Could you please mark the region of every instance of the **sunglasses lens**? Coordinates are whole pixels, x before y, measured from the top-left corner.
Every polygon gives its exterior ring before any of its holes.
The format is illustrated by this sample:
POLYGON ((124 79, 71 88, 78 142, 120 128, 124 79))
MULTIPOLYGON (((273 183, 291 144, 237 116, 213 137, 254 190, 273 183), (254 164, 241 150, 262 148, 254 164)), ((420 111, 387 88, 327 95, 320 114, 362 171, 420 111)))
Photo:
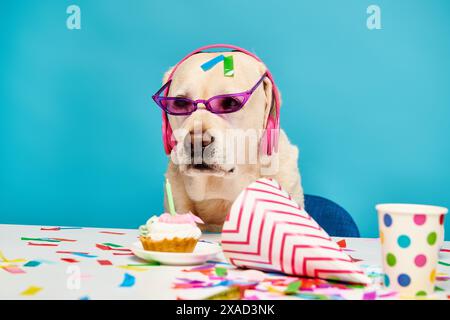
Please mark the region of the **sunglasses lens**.
POLYGON ((166 111, 171 114, 187 114, 192 113, 195 109, 194 102, 189 99, 179 98, 175 98, 177 99, 162 99, 160 100, 161 104, 166 111))
POLYGON ((245 100, 245 97, 241 95, 240 96, 234 95, 230 95, 228 96, 224 96, 215 98, 209 101, 210 108, 212 109, 212 112, 217 113, 228 113, 237 111, 242 107, 245 100))

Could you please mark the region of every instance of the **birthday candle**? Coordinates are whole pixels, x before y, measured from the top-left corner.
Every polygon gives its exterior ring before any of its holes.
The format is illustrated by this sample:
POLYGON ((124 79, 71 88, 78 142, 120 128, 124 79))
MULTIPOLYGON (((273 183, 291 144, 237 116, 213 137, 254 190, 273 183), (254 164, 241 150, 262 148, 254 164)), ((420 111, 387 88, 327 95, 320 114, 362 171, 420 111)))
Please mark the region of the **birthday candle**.
POLYGON ((171 185, 168 179, 166 179, 166 190, 169 207, 169 211, 171 215, 175 215, 176 214, 173 197, 171 187, 171 185))

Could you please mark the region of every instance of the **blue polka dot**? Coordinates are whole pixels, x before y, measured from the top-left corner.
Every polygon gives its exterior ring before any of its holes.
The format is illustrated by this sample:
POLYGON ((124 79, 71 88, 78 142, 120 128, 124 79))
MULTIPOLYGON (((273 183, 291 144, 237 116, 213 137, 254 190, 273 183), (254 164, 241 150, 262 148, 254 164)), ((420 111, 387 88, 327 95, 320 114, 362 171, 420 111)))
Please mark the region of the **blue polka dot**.
POLYGON ((384 219, 384 223, 386 227, 390 227, 392 224, 392 217, 388 214, 386 213, 384 216, 383 221, 384 219))
POLYGON ((387 288, 388 287, 390 286, 390 280, 389 278, 385 273, 384 278, 384 284, 387 288))
POLYGON ((411 281, 410 277, 406 274, 400 274, 398 277, 398 281, 399 285, 403 287, 407 287, 410 283, 411 281))
POLYGON ((410 238, 409 237, 405 235, 400 235, 397 240, 398 244, 401 248, 406 248, 410 246, 411 242, 410 238))

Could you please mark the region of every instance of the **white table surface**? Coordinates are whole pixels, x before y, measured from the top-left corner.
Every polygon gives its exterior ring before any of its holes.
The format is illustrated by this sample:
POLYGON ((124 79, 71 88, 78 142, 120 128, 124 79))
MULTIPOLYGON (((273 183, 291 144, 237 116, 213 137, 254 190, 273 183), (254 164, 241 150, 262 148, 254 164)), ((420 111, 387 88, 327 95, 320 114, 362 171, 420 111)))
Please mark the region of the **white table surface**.
MULTIPOLYGON (((129 264, 138 264, 146 262, 132 256, 123 256, 113 255, 113 251, 104 251, 97 248, 95 244, 108 242, 118 244, 128 248, 132 243, 137 241, 138 231, 129 229, 89 228, 53 231, 42 231, 40 226, 0 225, 0 250, 8 260, 18 259, 46 261, 36 267, 23 267, 24 262, 14 263, 26 273, 12 274, 0 268, 0 299, 79 299, 85 297, 93 299, 176 299, 176 292, 171 287, 173 281, 180 271, 187 267, 161 266, 152 266, 143 271, 126 270, 119 267, 129 264), (59 242, 57 247, 29 246, 27 241, 21 240, 21 237, 36 238, 63 238, 76 240, 76 242, 59 242), (133 287, 125 288, 119 286, 122 282, 126 272, 136 277, 136 282, 133 287), (56 253, 56 251, 68 251, 87 252, 98 257, 94 258, 79 257, 69 254, 56 253), (31 296, 24 296, 20 294, 30 286, 42 287, 41 291, 31 296), (73 281, 78 269, 81 275, 79 288, 73 287, 73 281), (112 261, 113 266, 102 266, 96 261, 100 259, 112 261), (78 260, 78 263, 66 263, 60 258, 70 258, 78 260), (124 235, 105 234, 100 231, 108 231, 124 233, 124 235)), ((354 251, 350 252, 354 258, 363 259, 363 263, 373 265, 380 265, 380 247, 378 239, 356 238, 346 238, 347 247, 354 251)), ((219 242, 220 234, 204 234, 202 238, 206 240, 219 242)), ((450 281, 436 283, 450 295, 450 281)), ((438 272, 445 274, 450 274, 450 266, 438 265, 438 272)), ((442 253, 439 260, 450 263, 450 253, 442 253)), ((12 264, 0 261, 0 267, 12 264)), ((225 260, 221 253, 216 260, 225 260)), ((450 248, 450 242, 446 242, 443 247, 450 248)))

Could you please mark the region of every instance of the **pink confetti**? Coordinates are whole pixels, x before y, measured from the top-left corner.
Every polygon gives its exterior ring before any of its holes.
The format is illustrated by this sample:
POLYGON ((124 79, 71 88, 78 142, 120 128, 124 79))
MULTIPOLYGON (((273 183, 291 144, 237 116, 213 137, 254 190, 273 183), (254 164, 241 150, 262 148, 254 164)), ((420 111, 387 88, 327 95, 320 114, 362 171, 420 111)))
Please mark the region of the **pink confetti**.
POLYGON ((79 261, 75 259, 69 258, 61 258, 61 260, 69 263, 78 263, 79 261))
POLYGON ((38 243, 28 242, 28 245, 31 246, 41 246, 50 247, 54 247, 58 246, 58 244, 42 243, 38 243))
POLYGON ((111 250, 111 247, 100 244, 96 244, 96 247, 102 250, 111 250))
POLYGON ((56 251, 56 253, 65 254, 89 254, 88 252, 68 251, 56 251))
POLYGON ((126 233, 119 232, 103 231, 98 232, 101 233, 105 234, 118 235, 125 235, 126 233))
POLYGON ((22 274, 26 273, 25 271, 20 268, 16 266, 2 266, 4 267, 0 267, 1 268, 2 268, 6 271, 13 274, 22 274))
POLYGON ((375 300, 377 296, 375 291, 371 291, 373 292, 365 292, 363 295, 363 300, 375 300))
POLYGON ((387 293, 381 294, 377 297, 381 298, 385 298, 392 297, 397 295, 397 292, 393 291, 387 293))

